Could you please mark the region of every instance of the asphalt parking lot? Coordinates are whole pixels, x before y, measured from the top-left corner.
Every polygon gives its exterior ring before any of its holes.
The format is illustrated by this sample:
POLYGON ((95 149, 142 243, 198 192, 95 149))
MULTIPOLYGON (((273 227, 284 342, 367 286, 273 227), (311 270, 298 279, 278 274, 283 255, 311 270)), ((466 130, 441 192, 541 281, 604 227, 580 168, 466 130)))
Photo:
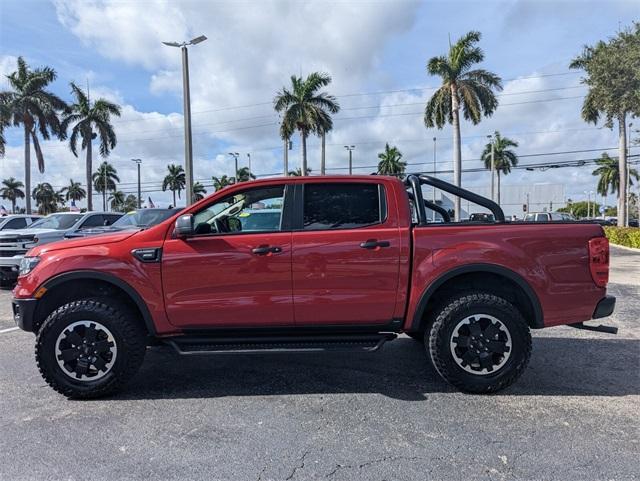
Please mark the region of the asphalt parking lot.
POLYGON ((12 329, 8 291, 0 291, 0 480, 89 480, 167 479, 292 480, 424 480, 428 479, 637 480, 640 445, 640 252, 613 248, 610 292, 619 298, 615 315, 604 322, 621 328, 617 336, 560 327, 534 332, 533 354, 529 368, 516 385, 495 396, 461 395, 442 382, 427 361, 419 344, 407 338, 394 341, 377 354, 304 355, 180 358, 164 348, 150 348, 143 367, 124 393, 101 401, 68 401, 47 387, 38 372, 33 357, 33 335, 12 329))

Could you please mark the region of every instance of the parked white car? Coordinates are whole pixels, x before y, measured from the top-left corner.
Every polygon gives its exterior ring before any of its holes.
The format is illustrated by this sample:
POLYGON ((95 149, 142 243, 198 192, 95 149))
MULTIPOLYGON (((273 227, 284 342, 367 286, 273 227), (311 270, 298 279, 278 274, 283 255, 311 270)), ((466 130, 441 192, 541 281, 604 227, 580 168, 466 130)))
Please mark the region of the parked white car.
POLYGON ((33 223, 40 219, 42 217, 38 215, 14 214, 9 215, 0 217, 0 231, 9 230, 23 229, 29 227, 33 223))

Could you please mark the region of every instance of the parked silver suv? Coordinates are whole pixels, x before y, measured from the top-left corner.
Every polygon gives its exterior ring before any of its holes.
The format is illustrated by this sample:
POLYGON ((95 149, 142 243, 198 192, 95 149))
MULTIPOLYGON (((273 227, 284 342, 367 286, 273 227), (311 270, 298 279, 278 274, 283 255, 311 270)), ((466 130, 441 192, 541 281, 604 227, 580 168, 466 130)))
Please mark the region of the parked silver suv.
POLYGON ((0 217, 0 231, 8 230, 23 229, 29 227, 33 223, 40 219, 42 216, 37 215, 15 214, 11 214, 9 215, 0 217))
POLYGON ((106 225, 110 225, 123 215, 119 213, 99 212, 80 213, 70 212, 51 214, 33 223, 27 228, 15 230, 0 231, 0 285, 12 285, 17 279, 20 263, 25 253, 32 247, 64 239, 80 231, 106 225))

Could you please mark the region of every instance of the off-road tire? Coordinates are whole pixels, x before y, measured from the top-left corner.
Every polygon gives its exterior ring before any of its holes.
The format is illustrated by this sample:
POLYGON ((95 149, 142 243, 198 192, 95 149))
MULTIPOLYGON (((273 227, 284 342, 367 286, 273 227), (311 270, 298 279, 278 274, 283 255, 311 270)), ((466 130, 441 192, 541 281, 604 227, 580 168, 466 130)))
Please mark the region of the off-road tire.
POLYGON ((124 304, 105 298, 97 298, 74 301, 59 307, 46 318, 36 337, 35 352, 36 361, 41 374, 46 382, 56 391, 70 398, 83 399, 102 397, 118 391, 137 371, 142 363, 146 349, 146 333, 132 311, 124 304), (108 329, 113 335, 117 349, 115 361, 109 371, 99 379, 88 381, 79 381, 71 377, 62 370, 56 359, 55 347, 58 336, 70 325, 80 320, 98 322, 108 329))
POLYGON ((494 294, 484 292, 460 293, 451 298, 436 310, 435 319, 428 330, 428 337, 425 347, 434 367, 443 379, 460 390, 471 393, 492 393, 503 389, 515 382, 525 369, 530 359, 532 344, 529 328, 521 313, 513 304, 494 294), (473 314, 488 314, 498 319, 510 333, 512 346, 509 358, 503 366, 489 374, 480 375, 468 372, 455 361, 450 345, 454 330, 460 321, 473 314))

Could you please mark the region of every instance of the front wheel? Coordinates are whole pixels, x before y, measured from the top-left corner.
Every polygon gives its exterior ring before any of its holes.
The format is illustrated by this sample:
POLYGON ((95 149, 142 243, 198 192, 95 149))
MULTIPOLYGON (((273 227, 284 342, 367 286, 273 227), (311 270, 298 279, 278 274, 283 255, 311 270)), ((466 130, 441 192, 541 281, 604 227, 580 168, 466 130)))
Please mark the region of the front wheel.
POLYGON ((135 374, 142 362, 146 348, 145 334, 131 311, 125 306, 106 299, 88 299, 69 303, 58 308, 48 316, 37 335, 35 353, 38 367, 44 379, 53 389, 70 398, 95 398, 113 393, 135 374))
POLYGON ((436 312, 436 318, 430 328, 428 341, 425 345, 433 364, 440 375, 448 382, 463 391, 474 393, 489 393, 501 390, 512 384, 522 374, 528 363, 531 353, 531 336, 526 321, 514 305, 502 298, 490 293, 461 294, 452 298, 436 312))

